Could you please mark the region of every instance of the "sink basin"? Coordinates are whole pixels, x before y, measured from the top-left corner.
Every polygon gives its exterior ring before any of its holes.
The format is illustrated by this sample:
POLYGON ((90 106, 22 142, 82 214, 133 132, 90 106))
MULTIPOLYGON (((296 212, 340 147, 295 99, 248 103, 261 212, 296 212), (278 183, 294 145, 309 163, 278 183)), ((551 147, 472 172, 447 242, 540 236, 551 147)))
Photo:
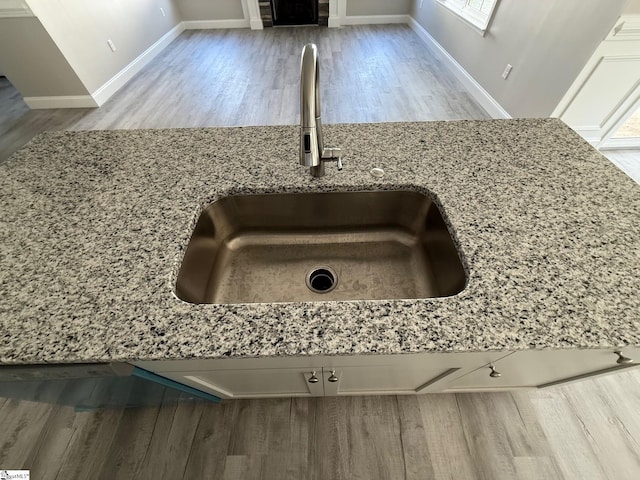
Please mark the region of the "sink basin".
POLYGON ((466 282, 465 273, 454 243, 437 206, 428 196, 413 191, 363 191, 348 192, 246 195, 224 197, 213 203, 202 212, 188 245, 177 277, 176 294, 182 300, 193 303, 259 303, 383 299, 411 299, 450 296, 461 292, 466 282))

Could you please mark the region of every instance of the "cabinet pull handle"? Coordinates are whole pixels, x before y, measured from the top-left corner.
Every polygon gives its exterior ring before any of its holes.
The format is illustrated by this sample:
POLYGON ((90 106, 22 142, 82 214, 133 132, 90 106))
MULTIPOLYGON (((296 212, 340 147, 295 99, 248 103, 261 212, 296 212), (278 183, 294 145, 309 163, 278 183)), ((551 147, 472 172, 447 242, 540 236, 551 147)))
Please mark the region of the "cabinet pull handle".
POLYGON ((634 361, 630 358, 624 356, 621 351, 616 351, 614 352, 618 357, 618 358, 616 362, 618 364, 628 364, 633 362, 634 361))
POLYGON ((500 373, 494 369, 496 368, 492 365, 490 365, 489 368, 490 368, 490 372, 489 376, 492 378, 497 378, 501 377, 501 373, 500 373))
POLYGON ((331 370, 331 374, 329 378, 328 377, 328 381, 333 383, 338 382, 339 378, 335 375, 335 370, 331 370))
POLYGON ((313 371, 310 378, 309 377, 308 382, 313 384, 314 383, 318 383, 319 381, 319 379, 316 375, 316 371, 313 371))

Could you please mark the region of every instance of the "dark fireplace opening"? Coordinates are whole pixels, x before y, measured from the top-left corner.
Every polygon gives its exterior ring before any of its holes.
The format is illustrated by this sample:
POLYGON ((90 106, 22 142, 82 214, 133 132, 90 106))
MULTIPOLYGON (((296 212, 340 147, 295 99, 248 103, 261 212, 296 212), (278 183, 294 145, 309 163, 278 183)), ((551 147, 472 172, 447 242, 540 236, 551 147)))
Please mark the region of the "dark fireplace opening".
POLYGON ((273 25, 318 25, 318 0, 271 0, 271 4, 273 19, 273 25))

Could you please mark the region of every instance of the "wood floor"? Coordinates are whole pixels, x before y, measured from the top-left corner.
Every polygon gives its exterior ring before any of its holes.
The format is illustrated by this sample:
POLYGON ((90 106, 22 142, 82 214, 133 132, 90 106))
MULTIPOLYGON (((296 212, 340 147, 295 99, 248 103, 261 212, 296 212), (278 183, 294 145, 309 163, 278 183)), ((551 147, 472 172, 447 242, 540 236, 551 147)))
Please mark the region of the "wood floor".
POLYGON ((544 390, 524 390, 512 392, 408 396, 342 397, 226 401, 220 405, 171 399, 156 407, 75 412, 73 408, 16 400, 0 400, 0 468, 29 469, 33 479, 217 479, 230 480, 423 479, 527 479, 582 479, 637 480, 640 476, 640 370, 634 369, 604 377, 544 390))
MULTIPOLYGON (((510 393, 231 401, 218 405, 168 400, 160 407, 75 412, 72 408, 11 399, 0 399, 0 469, 29 468, 34 479, 159 479, 422 479, 640 479, 640 372, 634 370, 547 390, 527 390, 510 393)), ((29 111, 9 83, 0 79, 0 162, 40 131, 55 129, 111 129, 276 124, 298 123, 298 65, 301 46, 310 40, 320 45, 323 119, 328 123, 412 120, 478 119, 489 117, 407 26, 369 26, 332 29, 308 28, 185 32, 142 72, 100 109, 29 111)))
POLYGON ((381 26, 356 26, 338 29, 306 27, 269 29, 253 31, 247 29, 186 31, 166 48, 156 59, 99 109, 51 110, 30 111, 6 79, 0 79, 0 162, 40 131, 61 129, 76 130, 299 124, 299 63, 303 44, 311 42, 318 44, 321 70, 322 114, 324 123, 346 123, 490 118, 407 25, 381 26))
MULTIPOLYGON (((305 28, 275 28, 262 31, 240 30, 216 30, 186 31, 100 109, 29 110, 18 93, 4 77, 0 77, 0 163, 39 133, 48 130, 75 130, 297 124, 299 120, 298 77, 301 46, 310 41, 318 44, 320 52, 323 120, 327 123, 343 123, 469 119, 490 118, 441 62, 406 25, 387 25, 383 26, 355 26, 339 29, 305 28)), ((640 183, 640 150, 632 151, 610 151, 605 154, 619 167, 640 183)))

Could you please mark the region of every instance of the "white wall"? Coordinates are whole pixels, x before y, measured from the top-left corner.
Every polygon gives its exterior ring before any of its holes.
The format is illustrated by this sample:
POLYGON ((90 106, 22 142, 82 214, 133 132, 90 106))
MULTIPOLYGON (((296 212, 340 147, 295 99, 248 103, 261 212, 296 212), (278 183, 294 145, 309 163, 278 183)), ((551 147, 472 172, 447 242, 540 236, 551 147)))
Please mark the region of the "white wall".
POLYGON ((83 84, 37 18, 33 17, 18 17, 16 18, 0 18, 0 60, 4 73, 11 82, 21 93, 24 97, 69 96, 85 96, 89 93, 83 84))
POLYGON ((241 0, 175 0, 176 5, 183 20, 187 21, 210 20, 244 19, 244 17, 241 0))
POLYGON ((0 17, 11 17, 28 16, 32 16, 31 12, 28 6, 24 0, 0 0, 0 17))
MULTIPOLYGON (((186 21, 196 21, 240 19, 244 18, 241 0, 174 0, 182 19, 186 21)), ((405 15, 409 14, 411 8, 412 0, 346 0, 346 16, 398 15, 405 15)))
POLYGON ((92 0, 88 1, 72 0, 28 0, 29 5, 53 39, 89 92, 94 92, 111 79, 143 52, 179 23, 180 18, 172 0, 92 0), (107 43, 108 38, 112 40, 116 47, 116 52, 112 52, 107 43), (162 15, 160 8, 164 9, 166 17, 162 15))
POLYGON ((624 9, 624 14, 631 15, 640 15, 640 0, 628 0, 627 4, 624 9))
POLYGON ((347 0, 347 8, 346 12, 347 16, 360 16, 383 15, 406 15, 410 13, 412 1, 408 0, 347 0))
POLYGON ((447 52, 513 117, 546 117, 550 115, 591 55, 613 25, 625 5, 626 0, 548 0, 540 1, 500 0, 488 32, 483 37, 435 0, 424 0, 422 8, 418 7, 421 0, 413 0, 412 15, 447 52), (514 65, 508 80, 502 80, 501 75, 507 63, 514 65))

